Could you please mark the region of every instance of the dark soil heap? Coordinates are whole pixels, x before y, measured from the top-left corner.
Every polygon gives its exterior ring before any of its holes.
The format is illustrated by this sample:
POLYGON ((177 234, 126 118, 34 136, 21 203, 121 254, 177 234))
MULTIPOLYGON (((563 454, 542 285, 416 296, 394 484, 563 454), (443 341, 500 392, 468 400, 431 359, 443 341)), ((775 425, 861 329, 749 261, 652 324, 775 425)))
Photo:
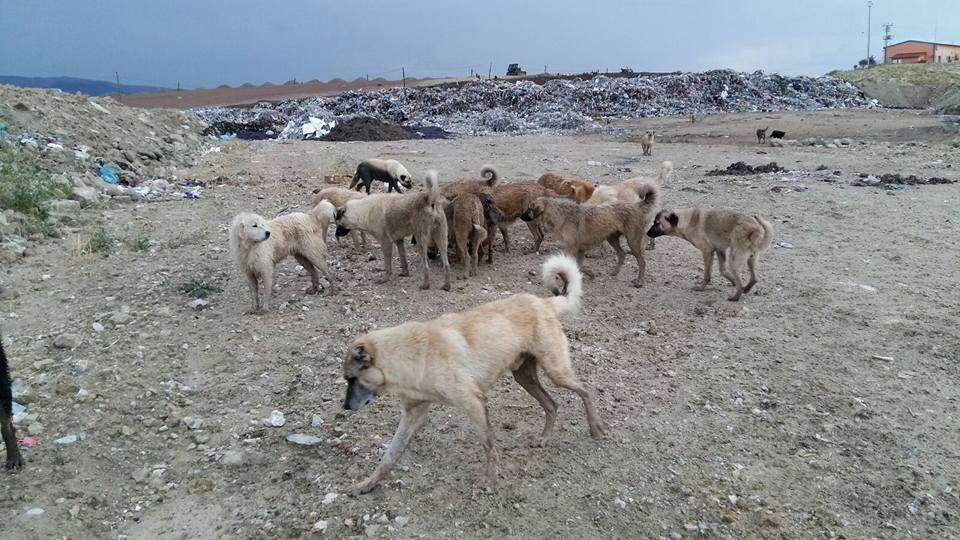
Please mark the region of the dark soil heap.
POLYGON ((782 172, 787 171, 775 162, 771 162, 765 165, 752 166, 748 165, 744 162, 736 162, 724 169, 715 169, 707 172, 705 176, 745 175, 749 175, 776 172, 782 172))
POLYGON ((322 140, 329 141, 385 141, 415 139, 416 135, 400 125, 389 123, 370 117, 358 117, 338 123, 322 140))

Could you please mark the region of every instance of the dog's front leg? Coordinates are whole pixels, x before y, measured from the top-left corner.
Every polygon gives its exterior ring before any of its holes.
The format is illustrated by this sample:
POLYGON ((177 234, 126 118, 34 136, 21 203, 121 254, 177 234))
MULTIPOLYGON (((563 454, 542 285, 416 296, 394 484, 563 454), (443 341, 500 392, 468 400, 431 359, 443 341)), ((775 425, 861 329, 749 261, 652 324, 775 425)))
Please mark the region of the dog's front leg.
POLYGON ((261 307, 257 310, 259 314, 265 314, 269 312, 273 289, 274 283, 274 274, 275 266, 270 266, 262 270, 261 274, 263 281, 263 299, 261 307))
POLYGON ((704 271, 702 284, 693 289, 697 291, 704 291, 709 283, 711 282, 712 266, 714 255, 712 248, 711 250, 702 251, 704 271))
MULTIPOLYGON (((419 289, 426 290, 430 288, 429 267, 429 250, 427 247, 430 242, 422 241, 417 243, 417 251, 423 264, 423 280, 419 289)), ((428 234, 420 234, 421 240, 429 239, 432 237, 428 234)), ((405 257, 402 258, 405 262, 405 257)))
POLYGON ((9 416, 6 409, 0 412, 0 430, 2 433, 6 451, 6 456, 5 469, 20 470, 23 466, 23 460, 18 448, 15 429, 9 416))
POLYGON ((402 414, 399 426, 389 446, 376 470, 366 479, 352 487, 351 492, 354 496, 371 491, 389 472, 402 454, 409 443, 426 422, 430 402, 418 402, 414 403, 404 402, 402 414))
POLYGON ((609 274, 613 277, 617 276, 621 270, 625 260, 626 255, 620 243, 620 236, 612 236, 607 238, 607 242, 615 251, 617 258, 616 264, 613 270, 609 274))
POLYGON ((258 313, 260 308, 259 289, 258 279, 255 273, 246 273, 248 288, 250 292, 252 304, 251 303, 251 308, 246 314, 254 314, 258 313))
POLYGON ((495 447, 495 439, 494 432, 489 419, 486 400, 483 395, 477 396, 465 396, 465 401, 462 405, 477 431, 487 459, 485 472, 491 488, 496 486, 497 478, 498 454, 495 447))
MULTIPOLYGON (((591 279, 595 279, 595 274, 584 266, 584 253, 581 249, 575 252, 577 263, 582 273, 587 276, 591 279)), ((570 255, 570 250, 566 252, 570 255)))
MULTIPOLYGON (((396 244, 400 261, 401 270, 398 276, 405 277, 410 275, 405 247, 405 242, 403 238, 396 241, 396 244)), ((423 247, 426 253, 426 246, 423 247)))

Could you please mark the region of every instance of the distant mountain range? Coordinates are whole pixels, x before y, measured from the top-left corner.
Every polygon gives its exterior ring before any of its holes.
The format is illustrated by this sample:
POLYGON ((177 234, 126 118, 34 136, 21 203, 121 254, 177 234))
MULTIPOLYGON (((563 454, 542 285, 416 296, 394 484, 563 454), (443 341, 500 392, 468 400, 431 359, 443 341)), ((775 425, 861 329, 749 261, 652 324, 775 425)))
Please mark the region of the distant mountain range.
MULTIPOLYGON (((20 87, 42 88, 51 89, 55 88, 70 93, 80 92, 93 96, 116 93, 116 86, 115 82, 68 77, 31 77, 9 76, 0 75, 0 84, 7 84, 20 87)), ((160 87, 140 85, 131 85, 121 84, 121 93, 126 94, 164 92, 172 89, 160 87)))

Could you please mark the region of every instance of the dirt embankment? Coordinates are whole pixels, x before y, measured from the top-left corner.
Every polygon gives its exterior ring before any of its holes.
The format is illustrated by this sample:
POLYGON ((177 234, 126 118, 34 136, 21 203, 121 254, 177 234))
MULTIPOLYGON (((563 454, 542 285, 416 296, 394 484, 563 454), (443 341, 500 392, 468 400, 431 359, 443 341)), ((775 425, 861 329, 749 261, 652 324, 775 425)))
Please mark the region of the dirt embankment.
POLYGON ((930 108, 935 112, 942 114, 960 114, 960 64, 887 64, 873 67, 869 69, 837 72, 833 74, 854 84, 868 96, 879 101, 882 106, 895 108, 930 108))

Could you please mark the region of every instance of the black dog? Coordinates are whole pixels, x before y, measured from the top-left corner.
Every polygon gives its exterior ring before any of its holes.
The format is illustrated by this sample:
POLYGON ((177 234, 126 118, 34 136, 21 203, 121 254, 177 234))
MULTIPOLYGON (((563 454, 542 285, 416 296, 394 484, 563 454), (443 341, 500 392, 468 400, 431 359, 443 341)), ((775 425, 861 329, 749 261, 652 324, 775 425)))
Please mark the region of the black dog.
POLYGON ((770 137, 772 139, 782 139, 785 135, 785 131, 775 130, 771 132, 770 137))
POLYGON ((374 179, 388 184, 388 193, 395 190, 401 194, 400 184, 409 189, 414 185, 409 173, 402 164, 394 160, 369 159, 361 162, 358 166, 349 187, 358 191, 365 187, 366 194, 370 194, 370 187, 374 179))
POLYGON ((5 469, 20 470, 23 466, 23 461, 18 448, 15 431, 12 421, 12 392, 7 359, 0 339, 0 428, 6 449, 6 456, 5 469))

